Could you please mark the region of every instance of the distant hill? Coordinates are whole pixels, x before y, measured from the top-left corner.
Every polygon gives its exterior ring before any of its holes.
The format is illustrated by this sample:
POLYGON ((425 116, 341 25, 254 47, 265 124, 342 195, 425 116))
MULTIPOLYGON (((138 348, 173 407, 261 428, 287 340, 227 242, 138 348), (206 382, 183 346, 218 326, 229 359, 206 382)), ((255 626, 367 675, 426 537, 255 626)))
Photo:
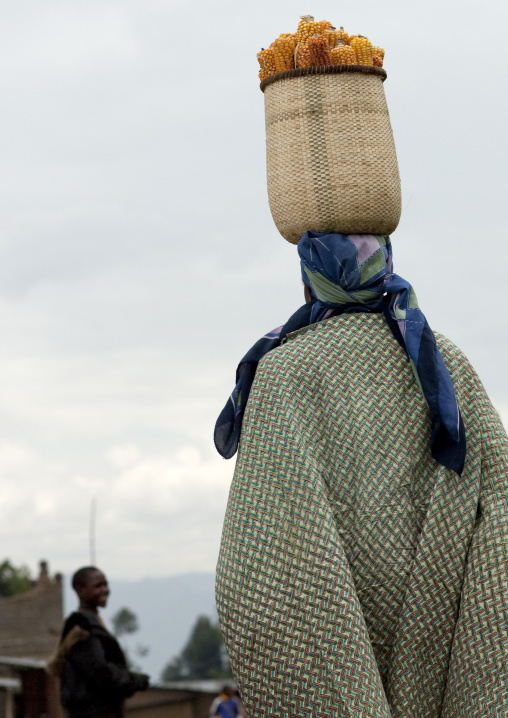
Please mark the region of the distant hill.
MULTIPOLYGON (((176 576, 149 578, 137 580, 110 580, 111 595, 107 609, 101 611, 101 615, 110 628, 109 618, 120 608, 127 607, 137 615, 140 626, 139 631, 125 639, 130 655, 139 666, 151 676, 153 682, 159 681, 162 669, 171 658, 180 652, 198 615, 215 616, 214 585, 215 577, 213 573, 191 573, 176 576), (137 644, 149 647, 149 654, 143 658, 137 656, 135 650, 137 644)), ((75 595, 70 586, 70 577, 65 577, 64 602, 66 616, 75 609, 77 603, 75 595)))

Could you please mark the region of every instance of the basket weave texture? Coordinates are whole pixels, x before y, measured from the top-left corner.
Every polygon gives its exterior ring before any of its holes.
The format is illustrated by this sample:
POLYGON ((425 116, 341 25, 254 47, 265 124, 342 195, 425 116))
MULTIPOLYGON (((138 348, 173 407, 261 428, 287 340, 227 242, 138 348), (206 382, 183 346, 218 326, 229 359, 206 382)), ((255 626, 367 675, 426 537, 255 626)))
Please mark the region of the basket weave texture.
POLYGON ((267 153, 267 181, 270 207, 275 224, 284 238, 295 245, 306 231, 339 232, 346 234, 390 234, 397 228, 401 212, 401 188, 395 147, 383 85, 386 74, 382 69, 350 66, 345 70, 336 66, 284 72, 271 78, 260 85, 265 95, 265 110, 267 153))

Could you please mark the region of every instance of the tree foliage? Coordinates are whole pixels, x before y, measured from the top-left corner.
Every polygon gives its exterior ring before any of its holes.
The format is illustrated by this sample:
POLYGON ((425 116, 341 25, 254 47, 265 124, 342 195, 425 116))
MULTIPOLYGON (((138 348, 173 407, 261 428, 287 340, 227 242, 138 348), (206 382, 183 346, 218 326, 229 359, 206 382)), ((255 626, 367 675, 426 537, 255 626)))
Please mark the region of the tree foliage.
POLYGON ((166 666, 160 677, 164 681, 214 679, 231 677, 231 673, 227 659, 221 632, 218 625, 205 616, 199 616, 194 625, 189 638, 180 655, 172 659, 166 666))
POLYGON ((177 656, 170 661, 165 667, 162 672, 161 677, 162 682, 168 682, 182 680, 186 677, 185 674, 185 670, 183 662, 181 658, 177 656))
POLYGON ((5 597, 23 593, 32 587, 32 583, 30 571, 28 567, 24 566, 15 567, 7 558, 0 563, 0 596, 5 597))
POLYGON ((128 608, 124 607, 118 610, 112 617, 111 620, 113 627, 113 632, 116 637, 119 638, 124 635, 135 633, 139 628, 138 617, 128 608))
MULTIPOLYGON (((123 636, 135 633, 139 630, 139 622, 136 614, 132 612, 128 607, 121 608, 112 616, 111 621, 113 628, 113 634, 119 639, 123 636)), ((124 653, 128 667, 132 670, 141 671, 141 667, 133 660, 131 650, 122 640, 122 649, 124 653)), ((149 647, 138 644, 134 650, 136 657, 142 658, 149 654, 149 647)))

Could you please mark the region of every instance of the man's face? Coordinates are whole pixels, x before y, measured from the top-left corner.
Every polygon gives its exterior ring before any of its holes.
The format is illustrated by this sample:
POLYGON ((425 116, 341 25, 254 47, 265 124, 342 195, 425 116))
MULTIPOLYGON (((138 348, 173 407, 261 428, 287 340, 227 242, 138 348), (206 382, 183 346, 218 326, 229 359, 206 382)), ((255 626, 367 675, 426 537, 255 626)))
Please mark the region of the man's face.
POLYGON ((104 607, 106 606, 110 591, 106 577, 101 571, 94 571, 88 575, 86 583, 77 592, 81 601, 91 607, 104 607))

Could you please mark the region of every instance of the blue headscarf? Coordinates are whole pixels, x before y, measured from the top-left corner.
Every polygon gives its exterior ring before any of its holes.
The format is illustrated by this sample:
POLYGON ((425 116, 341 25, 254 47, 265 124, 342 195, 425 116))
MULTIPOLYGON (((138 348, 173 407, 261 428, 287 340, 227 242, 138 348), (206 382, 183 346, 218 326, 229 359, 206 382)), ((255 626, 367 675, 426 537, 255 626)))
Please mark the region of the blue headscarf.
POLYGON ((312 295, 312 301, 303 306, 282 326, 265 335, 250 349, 238 366, 235 389, 216 422, 214 437, 216 449, 225 458, 231 458, 237 451, 244 411, 259 361, 266 353, 279 346, 287 334, 314 323, 342 313, 363 312, 383 312, 391 330, 408 355, 414 374, 429 407, 432 422, 431 443, 432 456, 441 464, 461 474, 464 466, 466 446, 464 427, 450 376, 436 343, 434 335, 418 305, 415 293, 410 284, 393 272, 391 243, 389 236, 328 234, 307 231, 298 244, 302 276, 312 295))

